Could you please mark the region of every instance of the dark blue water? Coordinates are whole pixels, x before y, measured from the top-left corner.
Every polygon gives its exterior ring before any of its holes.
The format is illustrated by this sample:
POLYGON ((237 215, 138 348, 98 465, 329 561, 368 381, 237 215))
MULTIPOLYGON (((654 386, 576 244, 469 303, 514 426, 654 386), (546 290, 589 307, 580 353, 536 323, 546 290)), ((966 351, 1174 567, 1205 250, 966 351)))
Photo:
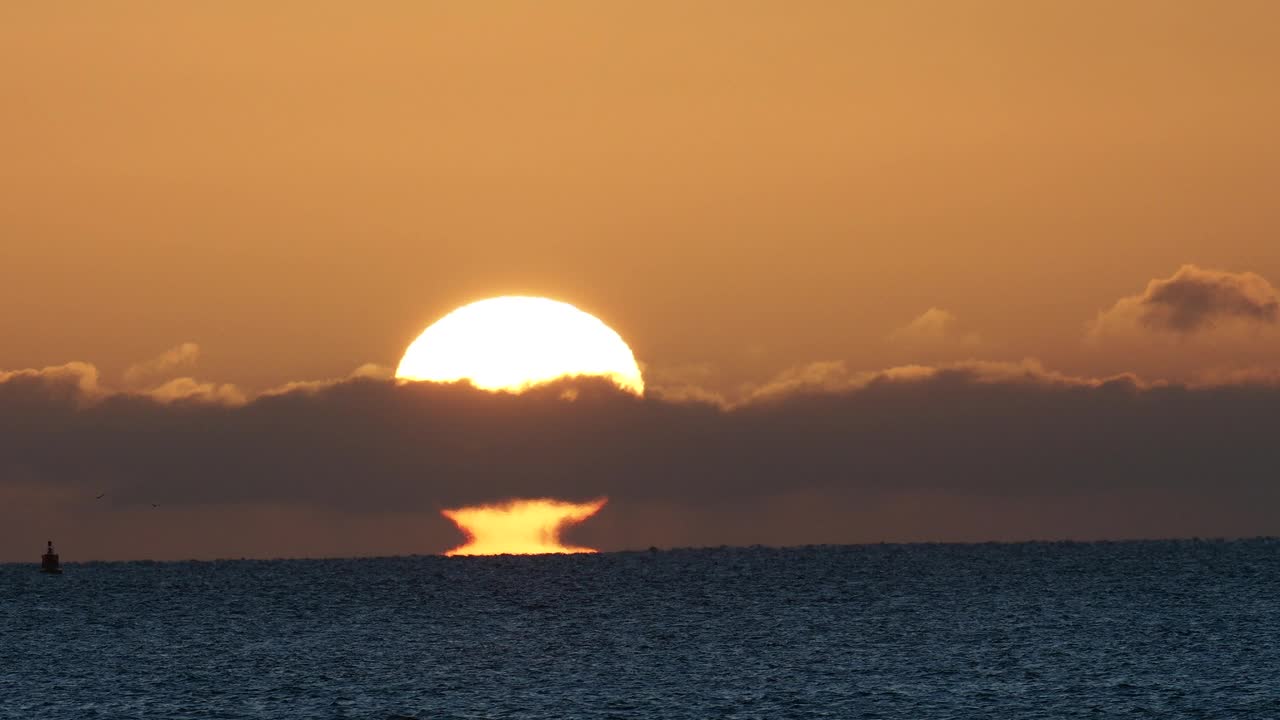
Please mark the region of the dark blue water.
POLYGON ((1280 718, 1280 542, 1258 540, 1234 542, 875 546, 725 549, 539 557, 69 564, 63 576, 41 576, 32 566, 0 565, 0 717, 7 718, 837 718, 1280 718))

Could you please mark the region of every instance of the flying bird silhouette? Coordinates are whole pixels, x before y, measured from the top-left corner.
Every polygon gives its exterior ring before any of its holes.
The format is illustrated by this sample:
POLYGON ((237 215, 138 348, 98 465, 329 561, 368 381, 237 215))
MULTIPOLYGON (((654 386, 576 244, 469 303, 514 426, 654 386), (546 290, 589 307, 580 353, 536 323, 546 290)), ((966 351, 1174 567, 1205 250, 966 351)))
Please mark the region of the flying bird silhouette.
POLYGON ((160 505, 159 503, 153 503, 150 505, 154 508, 156 508, 160 507, 160 505))
POLYGON ((105 497, 106 493, 101 493, 94 498, 99 500, 105 497))

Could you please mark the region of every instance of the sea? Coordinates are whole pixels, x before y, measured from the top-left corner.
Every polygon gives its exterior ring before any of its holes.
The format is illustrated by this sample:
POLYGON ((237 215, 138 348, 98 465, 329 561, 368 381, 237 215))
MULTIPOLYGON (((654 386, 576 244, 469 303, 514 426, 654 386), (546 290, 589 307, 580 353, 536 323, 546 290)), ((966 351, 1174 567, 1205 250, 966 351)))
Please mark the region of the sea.
POLYGON ((567 556, 409 557, 311 560, 67 563, 61 576, 41 575, 34 565, 0 565, 0 718, 692 718, 1002 718, 1280 718, 1280 540, 934 544, 656 550, 567 556))

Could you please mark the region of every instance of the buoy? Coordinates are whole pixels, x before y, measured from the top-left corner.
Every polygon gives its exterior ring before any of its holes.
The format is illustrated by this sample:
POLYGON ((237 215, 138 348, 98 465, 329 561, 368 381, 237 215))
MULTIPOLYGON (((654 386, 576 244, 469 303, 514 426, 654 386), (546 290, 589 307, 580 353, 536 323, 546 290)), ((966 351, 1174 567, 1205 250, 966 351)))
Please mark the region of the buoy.
POLYGON ((61 574, 62 570, 60 566, 59 557, 54 550, 51 539, 48 543, 46 553, 42 555, 41 562, 41 572, 51 574, 61 574))

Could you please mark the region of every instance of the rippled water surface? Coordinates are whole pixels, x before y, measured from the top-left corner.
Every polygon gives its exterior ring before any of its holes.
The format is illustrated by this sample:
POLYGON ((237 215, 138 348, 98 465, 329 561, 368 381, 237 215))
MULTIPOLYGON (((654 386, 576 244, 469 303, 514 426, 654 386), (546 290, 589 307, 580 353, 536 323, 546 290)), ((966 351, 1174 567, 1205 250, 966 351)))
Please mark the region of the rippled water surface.
POLYGON ((69 564, 63 576, 41 576, 32 566, 0 565, 0 717, 9 718, 809 718, 1092 718, 1129 717, 1280 718, 1280 542, 1256 540, 1235 542, 872 546, 695 550, 550 557, 453 558, 425 557, 356 560, 69 564))

